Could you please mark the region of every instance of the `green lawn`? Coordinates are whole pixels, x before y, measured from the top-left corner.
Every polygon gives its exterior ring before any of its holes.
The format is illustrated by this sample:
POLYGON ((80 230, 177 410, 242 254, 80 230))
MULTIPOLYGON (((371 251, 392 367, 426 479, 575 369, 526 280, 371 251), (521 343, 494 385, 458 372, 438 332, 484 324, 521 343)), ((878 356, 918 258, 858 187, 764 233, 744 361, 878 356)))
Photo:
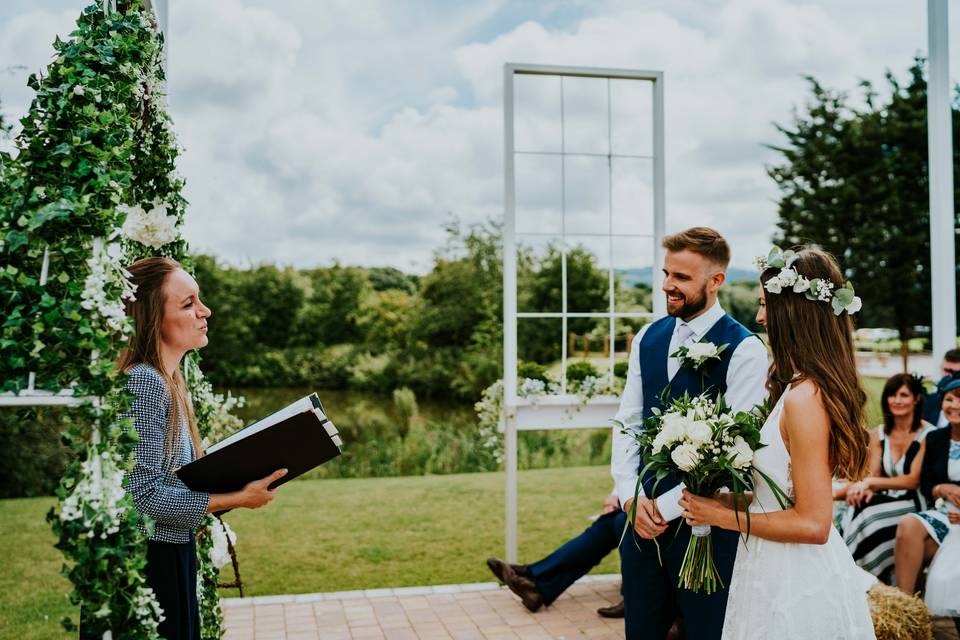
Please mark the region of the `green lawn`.
MULTIPOLYGON (((487 581, 492 579, 483 561, 490 555, 503 556, 504 478, 502 472, 457 475, 375 479, 336 479, 296 481, 283 487, 273 503, 260 511, 236 511, 225 517, 238 534, 238 550, 246 595, 258 595, 487 581)), ((50 497, 0 501, 0 557, 4 558, 0 581, 0 638, 36 639, 62 637, 58 619, 74 612, 64 595, 69 586, 58 574, 61 561, 43 516, 53 503, 50 497)), ((600 511, 601 501, 612 487, 607 466, 522 471, 519 482, 521 559, 538 559, 589 525, 588 517, 600 511)), ((613 553, 597 570, 604 573, 618 572, 617 556, 613 553)))
MULTIPOLYGON (((259 595, 485 581, 491 578, 483 562, 490 555, 503 556, 503 506, 504 478, 502 472, 454 475, 371 479, 300 480, 284 486, 274 503, 260 511, 235 511, 226 517, 239 536, 238 551, 247 595, 259 595)), ((0 638, 36 639, 61 637, 58 619, 75 612, 65 598, 68 584, 59 574, 61 556, 52 546, 53 538, 43 516, 54 502, 52 498, 0 500, 0 554, 4 564, 0 576, 0 638)), ((520 554, 523 561, 539 558, 586 527, 611 486, 608 466, 532 470, 520 472, 520 554)), ((869 396, 867 425, 876 425, 881 421, 878 399, 883 380, 869 377, 865 381, 869 396)), ((596 570, 606 573, 617 571, 616 555, 612 555, 596 570)))

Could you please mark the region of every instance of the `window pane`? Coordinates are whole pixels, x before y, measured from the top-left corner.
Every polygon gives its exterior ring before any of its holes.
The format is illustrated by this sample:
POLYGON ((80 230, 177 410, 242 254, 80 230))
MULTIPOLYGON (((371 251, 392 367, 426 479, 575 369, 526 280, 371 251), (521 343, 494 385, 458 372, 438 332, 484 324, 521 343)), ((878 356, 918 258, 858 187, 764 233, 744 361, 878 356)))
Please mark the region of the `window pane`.
POLYGON ((517 154, 515 158, 515 229, 517 233, 561 233, 562 227, 561 204, 562 200, 561 177, 562 156, 556 155, 527 155, 517 154))
POLYGON ((562 312, 562 240, 558 237, 517 235, 517 308, 519 312, 543 312, 558 313, 562 312))
POLYGON ((514 74, 514 151, 538 151, 561 152, 561 86, 560 78, 556 76, 549 76, 514 74))
POLYGON ((609 312, 609 279, 610 257, 610 238, 601 236, 568 236, 566 238, 567 310, 571 312, 609 312))
POLYGON ((653 161, 648 159, 620 158, 611 158, 612 168, 612 233, 617 234, 640 234, 653 235, 654 227, 653 161))
MULTIPOLYGON (((517 352, 518 362, 517 367, 518 393, 524 396, 524 379, 547 378, 541 391, 550 391, 553 385, 559 386, 563 338, 561 318, 517 318, 517 352)), ((536 385, 530 386, 528 382, 527 392, 536 390, 536 385)))
POLYGON ((565 186, 564 229, 566 235, 574 234, 599 233, 606 234, 610 232, 610 184, 609 161, 607 157, 579 156, 564 156, 564 181, 565 186))
POLYGON ((653 259, 654 239, 646 237, 613 237, 612 242, 612 259, 615 281, 615 312, 639 311, 652 312, 652 297, 656 293, 652 291, 653 271, 653 259))
POLYGON ((611 135, 612 153, 649 156, 653 156, 653 82, 645 80, 631 80, 615 79, 610 81, 611 125, 611 135))
POLYGON ((585 78, 564 76, 563 84, 564 152, 569 153, 590 153, 609 154, 609 144, 607 80, 603 78, 585 78))

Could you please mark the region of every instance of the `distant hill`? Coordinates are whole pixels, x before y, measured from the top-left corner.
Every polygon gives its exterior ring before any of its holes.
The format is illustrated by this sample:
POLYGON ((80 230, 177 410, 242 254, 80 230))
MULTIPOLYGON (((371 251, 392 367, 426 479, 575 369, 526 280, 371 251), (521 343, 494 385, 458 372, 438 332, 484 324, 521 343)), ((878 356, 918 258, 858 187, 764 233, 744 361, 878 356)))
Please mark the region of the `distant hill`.
MULTIPOLYGON (((626 286, 631 287, 641 284, 652 286, 652 267, 642 267, 644 268, 624 269, 615 270, 615 273, 626 286)), ((727 270, 727 282, 748 281, 755 281, 758 276, 757 272, 754 270, 732 267, 727 270)))

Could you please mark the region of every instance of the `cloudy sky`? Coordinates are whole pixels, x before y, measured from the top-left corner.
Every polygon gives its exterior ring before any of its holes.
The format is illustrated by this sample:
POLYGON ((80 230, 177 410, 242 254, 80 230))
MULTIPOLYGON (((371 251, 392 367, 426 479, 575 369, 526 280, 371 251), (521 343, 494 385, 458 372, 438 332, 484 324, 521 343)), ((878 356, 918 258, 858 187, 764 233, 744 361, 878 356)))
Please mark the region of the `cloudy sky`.
MULTIPOLYGON (((666 200, 668 232, 698 223, 715 226, 732 241, 735 266, 747 267, 768 241, 774 224, 776 192, 764 168, 777 157, 762 145, 779 141, 772 122, 789 122, 792 109, 806 100, 805 74, 812 74, 830 87, 854 90, 861 78, 881 82, 886 68, 902 76, 916 54, 927 54, 925 0, 512 0, 323 0, 170 0, 170 104, 185 153, 180 162, 191 204, 185 233, 193 246, 235 264, 268 261, 306 266, 340 262, 426 271, 444 236, 442 225, 453 214, 466 224, 503 215, 502 67, 509 62, 663 70, 665 77, 666 200)), ((25 78, 50 60, 54 35, 66 36, 86 0, 4 0, 0 5, 0 100, 5 117, 14 120, 25 112, 31 96, 25 78)), ((960 16, 955 8, 951 20, 951 77, 960 77, 960 16)), ((589 183, 589 166, 576 176, 589 183)))

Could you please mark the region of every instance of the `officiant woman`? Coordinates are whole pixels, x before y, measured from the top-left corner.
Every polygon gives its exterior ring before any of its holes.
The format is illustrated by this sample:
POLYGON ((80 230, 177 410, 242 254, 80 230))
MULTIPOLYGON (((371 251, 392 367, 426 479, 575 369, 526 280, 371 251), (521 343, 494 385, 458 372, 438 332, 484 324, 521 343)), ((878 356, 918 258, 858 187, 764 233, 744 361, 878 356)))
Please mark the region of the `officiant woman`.
POLYGON ((126 312, 134 321, 135 331, 118 365, 129 375, 127 388, 134 396, 132 415, 139 438, 135 452, 135 465, 129 474, 126 489, 131 495, 141 518, 138 526, 148 537, 147 547, 146 582, 153 590, 163 611, 164 618, 159 627, 159 635, 168 640, 200 640, 200 630, 197 587, 196 531, 205 514, 236 508, 259 508, 272 500, 277 490, 268 490, 270 483, 287 473, 281 469, 233 494, 210 494, 191 491, 174 475, 174 470, 189 463, 202 453, 196 422, 180 367, 184 354, 208 344, 207 321, 213 312, 201 302, 197 283, 175 260, 154 257, 139 260, 128 268, 131 282, 136 286, 136 301, 126 301, 126 312), (156 524, 151 532, 146 526, 147 517, 156 524))

